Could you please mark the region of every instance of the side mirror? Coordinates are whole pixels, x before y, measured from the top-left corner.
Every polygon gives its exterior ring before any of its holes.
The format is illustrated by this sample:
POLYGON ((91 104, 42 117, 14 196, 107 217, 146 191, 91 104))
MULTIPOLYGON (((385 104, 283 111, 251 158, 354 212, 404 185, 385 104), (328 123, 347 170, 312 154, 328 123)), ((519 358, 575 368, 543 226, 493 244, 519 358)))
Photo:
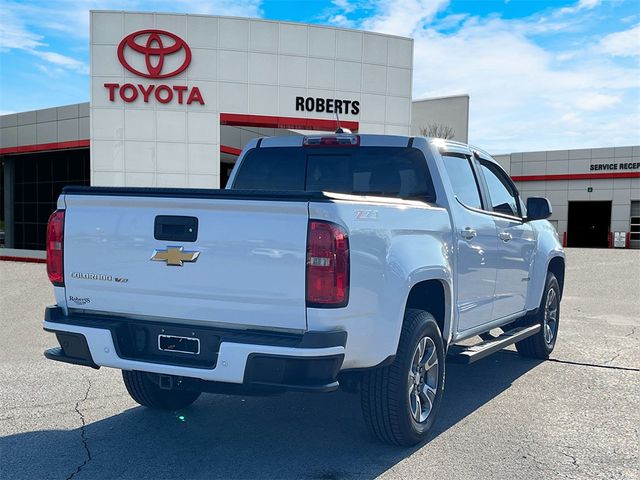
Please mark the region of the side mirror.
POLYGON ((552 206, 547 198, 539 197, 531 197, 527 199, 526 209, 527 207, 527 212, 526 221, 541 220, 546 219, 551 216, 552 212, 552 206))

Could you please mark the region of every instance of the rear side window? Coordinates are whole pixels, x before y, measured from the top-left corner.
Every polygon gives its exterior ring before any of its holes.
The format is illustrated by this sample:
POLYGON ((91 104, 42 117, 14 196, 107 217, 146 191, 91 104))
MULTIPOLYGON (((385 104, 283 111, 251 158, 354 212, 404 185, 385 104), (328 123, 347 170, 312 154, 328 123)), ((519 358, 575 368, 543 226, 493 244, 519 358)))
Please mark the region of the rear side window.
POLYGON ((428 171, 425 157, 419 150, 405 147, 315 147, 311 148, 297 147, 272 147, 252 150, 239 168, 233 188, 240 189, 321 191, 386 196, 434 201, 435 197, 432 181, 428 171), (291 169, 288 173, 280 170, 287 167, 291 169))
POLYGON ((464 156, 443 155, 444 165, 453 187, 453 192, 460 202, 466 206, 476 208, 482 208, 482 204, 477 182, 469 158, 464 156))

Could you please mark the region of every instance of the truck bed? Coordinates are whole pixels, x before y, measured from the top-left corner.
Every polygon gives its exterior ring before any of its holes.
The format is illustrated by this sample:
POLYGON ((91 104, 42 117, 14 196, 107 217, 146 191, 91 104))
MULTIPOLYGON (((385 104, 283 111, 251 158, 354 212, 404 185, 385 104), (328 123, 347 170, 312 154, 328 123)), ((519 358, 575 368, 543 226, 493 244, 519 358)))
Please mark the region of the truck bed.
POLYGON ((308 220, 308 201, 321 202, 330 200, 322 193, 245 191, 159 188, 66 187, 62 197, 66 211, 64 257, 66 277, 65 283, 67 307, 90 313, 106 312, 131 316, 143 316, 193 324, 233 326, 240 328, 268 328, 272 330, 306 331, 305 290, 306 244, 308 220), (195 236, 188 240, 171 232, 159 233, 158 221, 167 218, 183 222, 194 222, 195 236), (172 265, 167 252, 178 247, 184 260, 180 265, 172 265))

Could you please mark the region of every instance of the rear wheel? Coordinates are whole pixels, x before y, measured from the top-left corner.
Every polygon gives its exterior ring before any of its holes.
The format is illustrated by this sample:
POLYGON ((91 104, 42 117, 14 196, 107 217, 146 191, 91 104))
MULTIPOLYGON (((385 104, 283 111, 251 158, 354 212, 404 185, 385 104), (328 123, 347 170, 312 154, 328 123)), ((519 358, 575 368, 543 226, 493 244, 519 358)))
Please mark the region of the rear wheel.
POLYGON ((366 372, 362 377, 361 400, 364 418, 369 431, 384 442, 406 446, 413 445, 425 439, 434 422, 443 395, 445 359, 443 342, 439 328, 434 318, 430 313, 420 310, 407 309, 396 358, 391 365, 366 372))
POLYGON ((548 272, 544 291, 540 307, 537 313, 533 318, 535 323, 542 325, 540 331, 536 334, 521 341, 516 343, 516 349, 520 355, 533 358, 543 359, 547 359, 554 349, 557 338, 560 316, 560 290, 558 282, 553 273, 548 272))
POLYGON ((184 408, 190 405, 200 396, 200 392, 196 392, 183 390, 169 390, 161 389, 157 384, 152 381, 146 373, 137 371, 124 371, 123 369, 122 373, 125 386, 131 397, 140 405, 155 409, 176 410, 184 408))

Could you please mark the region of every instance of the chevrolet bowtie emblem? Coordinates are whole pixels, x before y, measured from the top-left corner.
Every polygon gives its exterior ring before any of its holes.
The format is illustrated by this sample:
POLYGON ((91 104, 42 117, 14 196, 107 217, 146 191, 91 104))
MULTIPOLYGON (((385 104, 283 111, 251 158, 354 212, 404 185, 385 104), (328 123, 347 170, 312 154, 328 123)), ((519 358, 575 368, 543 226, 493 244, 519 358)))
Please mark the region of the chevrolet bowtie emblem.
POLYGON ((183 266, 183 262, 195 262, 201 252, 195 251, 184 251, 184 247, 169 246, 166 250, 154 250, 153 254, 150 259, 156 261, 165 261, 168 266, 183 266))

